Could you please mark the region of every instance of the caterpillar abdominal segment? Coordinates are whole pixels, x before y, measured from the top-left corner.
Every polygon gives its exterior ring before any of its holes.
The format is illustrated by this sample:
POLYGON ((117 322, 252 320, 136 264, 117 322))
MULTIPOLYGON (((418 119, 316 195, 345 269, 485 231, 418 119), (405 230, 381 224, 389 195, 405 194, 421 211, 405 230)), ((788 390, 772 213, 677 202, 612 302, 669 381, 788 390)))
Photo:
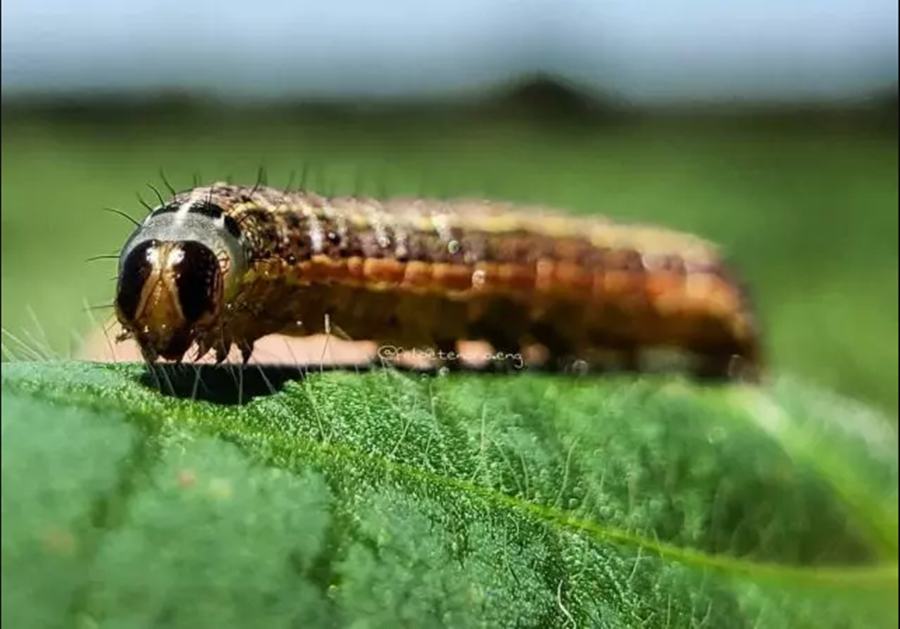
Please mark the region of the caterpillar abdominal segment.
POLYGON ((198 358, 213 350, 221 362, 235 344, 248 361, 256 340, 270 334, 310 335, 324 333, 327 324, 351 338, 397 347, 452 351, 460 340, 487 341, 497 352, 518 353, 533 345, 542 346, 550 361, 562 365, 577 360, 599 365, 614 355, 623 365, 640 368, 642 351, 671 348, 692 356, 698 373, 730 377, 739 364, 742 377, 756 378, 761 370, 758 333, 745 290, 733 278, 714 245, 694 236, 649 226, 616 224, 603 218, 573 216, 553 210, 477 200, 379 199, 351 197, 326 198, 307 191, 287 192, 263 186, 247 187, 217 183, 180 192, 153 210, 129 238, 120 254, 116 312, 126 338, 135 338, 147 362, 163 359, 180 361, 193 344, 198 348, 198 358))

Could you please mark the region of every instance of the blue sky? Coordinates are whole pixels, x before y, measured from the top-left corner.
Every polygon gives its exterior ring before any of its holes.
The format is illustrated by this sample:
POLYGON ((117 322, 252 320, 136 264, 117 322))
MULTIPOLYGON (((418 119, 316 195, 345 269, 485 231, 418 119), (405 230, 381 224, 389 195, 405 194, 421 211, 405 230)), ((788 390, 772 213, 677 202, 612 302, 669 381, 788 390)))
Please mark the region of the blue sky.
POLYGON ((661 0, 456 0, 452 2, 333 0, 324 1, 147 0, 139 3, 117 0, 3 0, 0 40, 3 95, 20 91, 67 92, 94 89, 123 90, 189 89, 239 98, 308 95, 411 95, 479 88, 530 71, 550 71, 635 102, 650 102, 739 98, 850 98, 896 84, 898 71, 898 4, 896 0, 687 0, 676 2, 661 0))

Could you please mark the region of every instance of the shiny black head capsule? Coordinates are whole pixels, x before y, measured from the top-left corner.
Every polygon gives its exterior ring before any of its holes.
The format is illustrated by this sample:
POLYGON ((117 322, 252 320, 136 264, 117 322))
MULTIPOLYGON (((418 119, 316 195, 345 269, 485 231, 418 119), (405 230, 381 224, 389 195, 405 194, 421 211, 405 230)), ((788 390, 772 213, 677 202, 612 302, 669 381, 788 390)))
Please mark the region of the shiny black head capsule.
POLYGON ((133 321, 137 316, 144 288, 154 271, 154 261, 159 244, 157 240, 148 240, 137 245, 129 252, 124 260, 119 273, 116 302, 119 318, 128 321, 133 321))
POLYGON ((183 254, 170 268, 174 277, 179 305, 186 323, 194 324, 207 314, 214 314, 218 307, 217 301, 221 284, 220 265, 216 256, 210 248, 198 242, 191 241, 178 244, 183 254))
POLYGON ((139 343, 145 356, 152 359, 158 356, 171 360, 179 360, 195 340, 203 324, 209 321, 218 313, 222 294, 222 274, 219 259, 209 247, 197 241, 171 242, 148 240, 137 244, 126 254, 121 266, 116 302, 119 321, 139 343))

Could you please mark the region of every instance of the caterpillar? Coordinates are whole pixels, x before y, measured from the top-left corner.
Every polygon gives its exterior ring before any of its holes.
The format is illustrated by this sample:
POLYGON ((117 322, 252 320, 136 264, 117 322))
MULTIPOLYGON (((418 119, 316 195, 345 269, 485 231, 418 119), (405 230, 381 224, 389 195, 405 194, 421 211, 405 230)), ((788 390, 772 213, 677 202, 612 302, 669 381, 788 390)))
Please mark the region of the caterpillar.
POLYGON ((548 363, 561 366, 577 361, 599 366, 613 357, 621 367, 640 369, 644 351, 669 348, 691 356, 696 374, 756 379, 762 370, 759 335, 747 291, 735 277, 715 245, 697 236, 648 225, 624 225, 603 217, 584 217, 551 208, 469 198, 446 200, 414 198, 324 197, 312 192, 216 183, 175 193, 150 212, 124 244, 119 259, 115 312, 123 331, 118 340, 135 339, 146 361, 180 361, 196 345, 198 359, 212 351, 221 363, 236 344, 246 364, 258 339, 276 333, 299 336, 327 333, 406 348, 432 348, 451 356, 459 341, 484 341, 500 352, 515 353, 530 345, 543 347, 548 363))

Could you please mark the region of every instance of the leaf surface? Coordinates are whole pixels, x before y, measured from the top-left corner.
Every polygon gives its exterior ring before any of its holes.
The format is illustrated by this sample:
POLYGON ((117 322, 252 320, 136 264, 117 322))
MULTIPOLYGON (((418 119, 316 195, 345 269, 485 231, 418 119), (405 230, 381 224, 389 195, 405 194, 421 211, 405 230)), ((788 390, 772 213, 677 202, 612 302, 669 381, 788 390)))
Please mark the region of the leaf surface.
POLYGON ((884 627, 897 625, 897 437, 892 422, 867 408, 787 379, 763 388, 703 387, 673 378, 605 378, 535 375, 426 377, 398 371, 295 373, 186 368, 163 374, 162 387, 186 393, 184 398, 159 394, 141 366, 22 362, 2 364, 2 621, 16 627, 316 627, 884 627))

